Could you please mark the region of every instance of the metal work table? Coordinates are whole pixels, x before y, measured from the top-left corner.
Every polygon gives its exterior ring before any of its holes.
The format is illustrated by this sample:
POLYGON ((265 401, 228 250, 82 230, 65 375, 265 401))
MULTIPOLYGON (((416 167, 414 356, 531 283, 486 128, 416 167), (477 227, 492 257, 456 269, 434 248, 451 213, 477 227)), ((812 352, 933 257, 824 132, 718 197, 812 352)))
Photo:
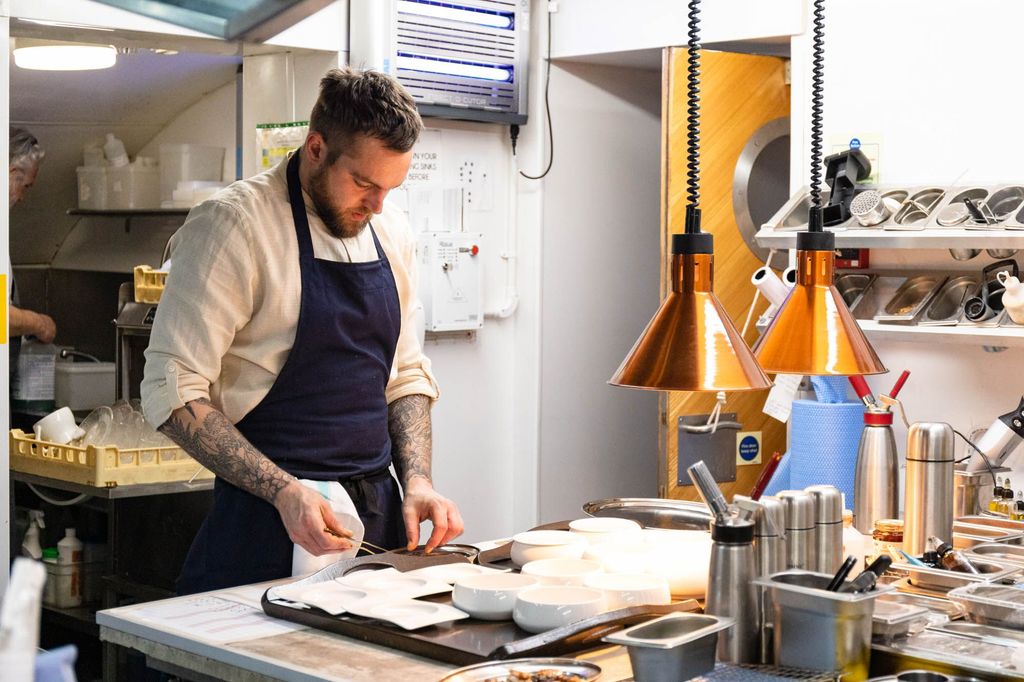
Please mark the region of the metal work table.
MULTIPOLYGON (((145 611, 159 605, 171 605, 191 598, 179 597, 158 602, 111 609, 97 613, 101 639, 105 642, 137 650, 147 657, 147 666, 199 682, 214 680, 235 681, 287 680, 293 682, 376 682, 386 680, 437 680, 456 666, 313 629, 302 629, 245 641, 222 644, 205 639, 200 635, 168 627, 147 617, 145 611)), ((617 647, 583 655, 603 668, 602 681, 631 680, 631 670, 624 650, 617 647)), ((274 583, 270 582, 242 589, 251 591, 253 597, 274 583)), ((221 590, 206 594, 215 597, 239 590, 221 590)))
POLYGON ((27 483, 68 492, 87 494, 91 496, 106 499, 123 499, 148 496, 212 490, 214 479, 202 479, 191 482, 184 481, 144 484, 123 485, 108 487, 100 487, 59 480, 27 473, 11 470, 10 475, 11 480, 27 483))

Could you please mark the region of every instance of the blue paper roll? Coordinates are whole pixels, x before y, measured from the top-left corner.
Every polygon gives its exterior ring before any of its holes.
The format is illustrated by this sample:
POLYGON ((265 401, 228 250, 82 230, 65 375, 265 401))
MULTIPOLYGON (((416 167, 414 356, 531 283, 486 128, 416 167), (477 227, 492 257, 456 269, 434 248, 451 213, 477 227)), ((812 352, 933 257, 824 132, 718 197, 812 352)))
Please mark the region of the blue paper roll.
POLYGON ((790 435, 790 484, 793 489, 802 489, 810 485, 827 484, 836 486, 845 496, 845 508, 854 508, 854 489, 857 452, 863 426, 864 404, 855 402, 823 403, 797 399, 793 405, 790 435))
POLYGON ((791 489, 790 482, 790 463, 792 460, 791 454, 787 453, 782 458, 777 468, 765 489, 762 495, 774 495, 783 490, 791 489))

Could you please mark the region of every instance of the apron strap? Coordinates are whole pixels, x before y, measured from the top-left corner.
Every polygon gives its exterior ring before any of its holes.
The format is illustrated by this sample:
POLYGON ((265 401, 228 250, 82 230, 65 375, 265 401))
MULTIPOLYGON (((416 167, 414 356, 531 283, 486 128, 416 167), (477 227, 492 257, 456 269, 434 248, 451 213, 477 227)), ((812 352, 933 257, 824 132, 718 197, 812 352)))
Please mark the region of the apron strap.
POLYGON ((314 255, 308 219, 299 176, 299 166, 300 150, 295 151, 288 163, 287 170, 287 186, 294 225, 298 241, 300 259, 312 259, 314 255))

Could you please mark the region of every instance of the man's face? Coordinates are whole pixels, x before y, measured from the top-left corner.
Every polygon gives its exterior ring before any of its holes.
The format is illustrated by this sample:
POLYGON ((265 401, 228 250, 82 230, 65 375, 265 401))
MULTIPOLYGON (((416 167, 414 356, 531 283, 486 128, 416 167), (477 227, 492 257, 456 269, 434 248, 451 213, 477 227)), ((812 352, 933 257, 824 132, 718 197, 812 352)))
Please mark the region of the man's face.
POLYGON ((34 184, 38 170, 38 163, 30 163, 19 165, 11 165, 9 168, 9 207, 13 208, 24 196, 27 190, 34 184))
POLYGON ((412 159, 412 151, 398 152, 387 148, 379 139, 361 135, 329 166, 325 165, 327 149, 319 135, 314 134, 305 146, 305 153, 310 154, 313 165, 308 190, 318 214, 334 237, 347 238, 357 236, 369 222, 373 215, 381 213, 387 193, 404 182, 412 159))

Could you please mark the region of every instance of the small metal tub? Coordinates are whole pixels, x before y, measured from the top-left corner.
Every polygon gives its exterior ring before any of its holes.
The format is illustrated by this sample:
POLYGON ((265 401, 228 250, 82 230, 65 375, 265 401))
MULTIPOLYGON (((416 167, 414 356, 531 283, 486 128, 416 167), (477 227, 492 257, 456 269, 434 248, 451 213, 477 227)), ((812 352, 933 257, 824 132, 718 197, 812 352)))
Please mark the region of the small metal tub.
POLYGON ((673 613, 629 628, 604 638, 607 643, 622 645, 627 647, 634 678, 637 682, 669 680, 685 680, 702 675, 714 669, 719 632, 732 626, 734 622, 732 618, 686 613, 673 613))
POLYGON ((875 320, 887 323, 912 324, 924 311, 947 278, 939 275, 917 275, 906 280, 899 288, 880 314, 875 315, 875 320))
POLYGON ((982 560, 995 561, 1009 565, 1016 565, 1024 567, 1024 546, 1016 545, 1011 545, 999 542, 991 542, 973 546, 967 552, 967 556, 971 559, 978 558, 982 560))
POLYGON ((978 277, 970 275, 963 275, 948 280, 929 306, 919 324, 923 326, 955 326, 962 317, 965 302, 971 297, 976 295, 980 285, 980 281, 978 277))
POLYGON ((939 591, 946 591, 974 583, 988 583, 1006 578, 1019 572, 1022 568, 1014 566, 987 561, 977 561, 972 562, 981 574, 963 573, 940 568, 920 567, 901 562, 893 563, 891 569, 908 573, 910 583, 916 587, 939 591))
POLYGON ((835 285, 840 294, 849 308, 853 310, 876 278, 876 275, 859 273, 842 273, 835 278, 835 285))

